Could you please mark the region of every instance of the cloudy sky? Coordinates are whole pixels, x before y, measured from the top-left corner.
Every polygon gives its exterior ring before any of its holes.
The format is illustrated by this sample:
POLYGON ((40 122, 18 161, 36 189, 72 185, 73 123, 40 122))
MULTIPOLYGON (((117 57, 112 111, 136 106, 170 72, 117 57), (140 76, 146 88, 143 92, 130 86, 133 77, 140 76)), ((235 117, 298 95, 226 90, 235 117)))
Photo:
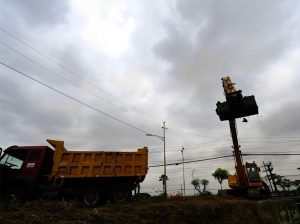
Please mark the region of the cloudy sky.
MULTIPOLYGON (((45 145, 48 138, 65 140, 66 148, 113 151, 132 150, 145 146, 149 146, 149 166, 163 164, 163 144, 158 138, 146 137, 146 133, 163 135, 162 124, 166 121, 166 154, 168 163, 181 161, 181 149, 183 145, 185 161, 201 159, 231 154, 231 141, 228 122, 221 122, 215 113, 216 101, 225 101, 220 77, 229 75, 238 89, 242 89, 244 95, 255 95, 259 108, 259 114, 248 118, 248 124, 237 120, 241 150, 246 153, 272 152, 299 153, 300 113, 300 3, 296 1, 238 1, 156 0, 150 1, 126 0, 78 1, 0 0, 0 126, 1 147, 5 148, 11 145, 45 145)), ((192 176, 209 179, 209 188, 212 192, 219 187, 210 174, 218 167, 226 168, 234 174, 234 163, 233 158, 185 164, 186 189, 192 189, 190 183, 192 176)), ((299 156, 251 156, 247 156, 244 161, 255 161, 260 165, 265 161, 272 161, 276 173, 283 175, 298 175, 299 156)), ((142 186, 142 191, 154 194, 163 189, 158 179, 163 172, 163 167, 149 169, 148 175, 142 186)), ((167 167, 169 193, 180 190, 182 182, 182 165, 167 167)), ((186 190, 191 195, 193 190, 186 190)))

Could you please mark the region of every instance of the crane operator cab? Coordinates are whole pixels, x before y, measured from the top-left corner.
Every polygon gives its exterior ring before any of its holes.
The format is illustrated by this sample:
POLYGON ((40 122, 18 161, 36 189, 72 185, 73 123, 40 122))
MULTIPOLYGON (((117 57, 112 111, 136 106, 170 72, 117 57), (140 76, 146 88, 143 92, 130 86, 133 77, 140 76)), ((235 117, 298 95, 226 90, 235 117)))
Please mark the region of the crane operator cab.
POLYGON ((257 183, 261 183, 261 179, 259 174, 260 170, 260 169, 255 162, 251 163, 246 162, 245 167, 248 178, 249 184, 251 187, 251 184, 255 184, 256 185, 257 183))

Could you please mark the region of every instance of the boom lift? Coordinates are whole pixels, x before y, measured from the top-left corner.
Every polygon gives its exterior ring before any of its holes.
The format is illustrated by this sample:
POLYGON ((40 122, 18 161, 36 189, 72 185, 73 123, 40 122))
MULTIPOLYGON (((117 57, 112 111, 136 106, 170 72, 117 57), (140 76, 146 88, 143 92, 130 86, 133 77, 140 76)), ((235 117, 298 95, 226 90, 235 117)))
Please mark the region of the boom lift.
POLYGON ((260 193, 265 186, 261 179, 260 174, 260 169, 255 162, 249 163, 243 163, 242 155, 240 150, 240 146, 238 142, 236 122, 234 119, 253 115, 258 114, 258 107, 255 100, 255 96, 248 96, 242 97, 242 90, 236 90, 233 83, 231 81, 230 77, 223 77, 222 82, 226 99, 226 101, 222 103, 217 101, 217 107, 216 111, 221 121, 228 120, 234 149, 233 154, 235 159, 235 163, 236 175, 228 175, 228 184, 231 189, 230 193, 237 195, 243 195, 252 192, 260 193))

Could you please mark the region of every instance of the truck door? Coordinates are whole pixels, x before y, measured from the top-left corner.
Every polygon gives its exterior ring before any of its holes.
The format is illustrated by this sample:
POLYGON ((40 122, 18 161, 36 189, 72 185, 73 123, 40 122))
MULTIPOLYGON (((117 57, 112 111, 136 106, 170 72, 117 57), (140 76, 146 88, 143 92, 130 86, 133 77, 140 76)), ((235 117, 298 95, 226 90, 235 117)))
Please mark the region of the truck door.
POLYGON ((42 160, 44 152, 44 150, 37 149, 33 149, 29 151, 25 160, 22 166, 21 172, 26 175, 32 178, 33 181, 37 180, 39 177, 40 172, 42 164, 42 160))

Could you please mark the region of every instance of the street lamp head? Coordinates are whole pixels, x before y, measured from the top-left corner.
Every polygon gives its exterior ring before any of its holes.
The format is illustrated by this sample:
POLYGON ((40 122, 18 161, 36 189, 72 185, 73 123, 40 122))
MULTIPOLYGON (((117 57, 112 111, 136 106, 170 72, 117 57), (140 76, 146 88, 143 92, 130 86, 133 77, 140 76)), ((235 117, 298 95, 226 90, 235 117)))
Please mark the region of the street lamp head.
POLYGON ((155 137, 163 141, 165 141, 165 138, 161 136, 147 133, 146 136, 150 136, 155 137))

